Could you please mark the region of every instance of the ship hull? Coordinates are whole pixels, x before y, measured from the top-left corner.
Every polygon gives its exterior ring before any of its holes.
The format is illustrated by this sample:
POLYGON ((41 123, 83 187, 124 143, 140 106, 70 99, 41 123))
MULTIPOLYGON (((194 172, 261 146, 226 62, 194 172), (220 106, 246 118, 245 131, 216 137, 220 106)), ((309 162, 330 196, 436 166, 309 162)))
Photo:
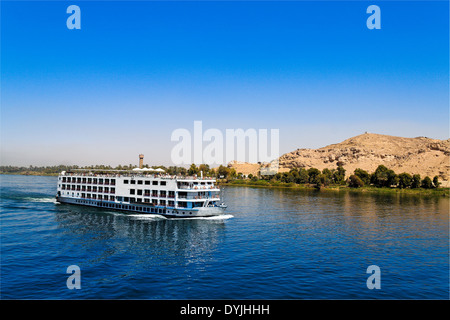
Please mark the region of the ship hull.
POLYGON ((57 196, 56 201, 63 204, 72 204, 100 208, 105 208, 120 211, 125 213, 156 214, 170 218, 184 218, 207 217, 218 216, 224 214, 226 207, 201 207, 189 209, 187 208, 176 208, 157 206, 153 206, 140 203, 124 204, 108 201, 104 201, 92 199, 78 199, 69 197, 57 196))

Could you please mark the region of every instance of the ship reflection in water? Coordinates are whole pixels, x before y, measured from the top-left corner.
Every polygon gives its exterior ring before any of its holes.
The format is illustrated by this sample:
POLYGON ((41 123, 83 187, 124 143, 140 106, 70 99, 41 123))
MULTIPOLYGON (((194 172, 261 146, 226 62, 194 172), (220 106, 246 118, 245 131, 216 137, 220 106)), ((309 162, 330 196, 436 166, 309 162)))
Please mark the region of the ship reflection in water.
POLYGON ((70 256, 71 250, 76 251, 77 259, 83 257, 82 261, 72 261, 83 270, 96 269, 96 274, 103 265, 108 268, 108 274, 102 275, 101 281, 116 281, 118 277, 131 277, 147 269, 151 268, 161 272, 161 267, 194 265, 200 271, 208 266, 208 262, 212 257, 213 252, 217 250, 217 244, 222 241, 225 233, 226 220, 234 216, 226 215, 212 217, 177 219, 169 219, 159 215, 145 214, 129 214, 113 211, 105 211, 101 209, 81 207, 70 205, 59 205, 55 216, 60 230, 62 230, 65 239, 70 239, 66 254, 70 256), (121 268, 111 275, 111 267, 116 262, 121 268), (129 263, 124 263, 127 259, 129 263))

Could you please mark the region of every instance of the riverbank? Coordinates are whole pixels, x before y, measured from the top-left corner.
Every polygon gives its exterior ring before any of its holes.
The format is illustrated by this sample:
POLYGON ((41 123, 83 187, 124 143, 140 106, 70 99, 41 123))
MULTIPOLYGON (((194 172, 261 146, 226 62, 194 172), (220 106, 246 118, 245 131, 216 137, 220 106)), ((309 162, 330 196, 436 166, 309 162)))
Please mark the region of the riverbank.
POLYGON ((35 176, 57 176, 60 174, 58 173, 48 173, 30 172, 0 172, 0 175, 18 175, 35 176))
POLYGON ((219 181, 220 186, 254 187, 263 188, 282 188, 310 190, 330 191, 341 192, 341 191, 366 193, 405 194, 435 196, 450 196, 450 188, 435 188, 431 189, 417 188, 413 189, 407 188, 402 189, 400 188, 393 188, 369 186, 365 186, 357 188, 353 188, 346 185, 338 185, 322 186, 319 188, 311 184, 301 184, 278 182, 271 182, 263 180, 254 181, 248 180, 243 180, 223 181, 219 181))
MULTIPOLYGON (((319 188, 312 184, 301 184, 262 180, 253 181, 251 180, 244 180, 238 179, 229 181, 217 179, 218 183, 222 186, 252 187, 267 188, 283 188, 296 189, 343 192, 341 191, 364 193, 406 194, 434 196, 450 196, 450 188, 441 188, 443 187, 429 189, 419 188, 409 189, 411 188, 393 188, 369 186, 365 186, 357 188, 353 188, 346 185, 336 185, 322 186, 319 188)), ((0 172, 0 175, 20 175, 43 176, 58 176, 58 173, 50 173, 34 172, 16 172, 12 173, 0 172)))

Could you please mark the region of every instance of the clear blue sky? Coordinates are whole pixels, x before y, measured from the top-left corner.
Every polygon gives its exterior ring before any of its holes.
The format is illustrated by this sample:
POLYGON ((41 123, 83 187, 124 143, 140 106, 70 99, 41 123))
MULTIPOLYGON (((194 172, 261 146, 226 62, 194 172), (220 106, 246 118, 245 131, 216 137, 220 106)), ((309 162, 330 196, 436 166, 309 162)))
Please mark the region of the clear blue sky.
POLYGON ((449 139, 449 6, 447 1, 427 2, 352 1, 348 2, 247 2, 235 1, 213 2, 87 2, 1 2, 1 159, 3 165, 110 164, 137 164, 137 154, 145 153, 145 163, 170 165, 170 152, 175 143, 170 141, 171 132, 178 128, 192 129, 194 120, 202 120, 204 130, 209 128, 280 129, 280 154, 300 148, 315 148, 338 142, 366 131, 408 137, 425 136, 441 139, 449 139), (381 8, 381 30, 370 30, 366 27, 367 7, 375 3, 381 8), (68 30, 66 8, 73 3, 81 8, 81 30, 68 30))

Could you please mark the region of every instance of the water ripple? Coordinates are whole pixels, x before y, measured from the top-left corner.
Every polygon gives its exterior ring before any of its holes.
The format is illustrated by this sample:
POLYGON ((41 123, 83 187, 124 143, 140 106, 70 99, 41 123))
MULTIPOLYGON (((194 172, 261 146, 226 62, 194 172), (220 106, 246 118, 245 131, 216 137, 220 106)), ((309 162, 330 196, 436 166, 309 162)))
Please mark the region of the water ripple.
POLYGON ((156 215, 130 214, 93 208, 55 204, 54 199, 56 177, 36 177, 2 176, 1 227, 2 298, 37 299, 268 299, 447 299, 449 292, 449 199, 387 195, 376 195, 252 188, 227 188, 225 196, 228 204, 227 214, 218 217, 179 219, 169 219, 156 215), (382 290, 368 290, 366 268, 373 264, 380 266, 382 273, 382 290), (80 266, 82 278, 82 290, 68 290, 66 268, 74 264, 80 266))

